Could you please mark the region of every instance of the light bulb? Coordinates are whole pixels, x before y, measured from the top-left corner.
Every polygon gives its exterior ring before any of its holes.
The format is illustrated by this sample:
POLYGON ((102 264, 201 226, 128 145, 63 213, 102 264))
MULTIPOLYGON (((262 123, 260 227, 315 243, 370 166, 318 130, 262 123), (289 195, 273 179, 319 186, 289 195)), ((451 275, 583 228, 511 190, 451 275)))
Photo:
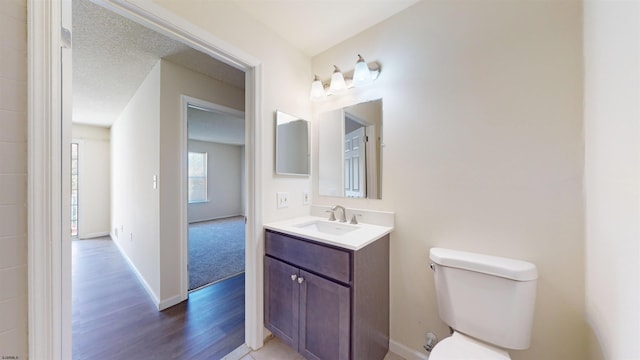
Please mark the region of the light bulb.
POLYGON ((370 70, 369 70, 368 66, 363 58, 358 54, 358 60, 355 66, 353 78, 353 86, 358 87, 365 86, 371 84, 373 81, 370 70))
POLYGON ((318 101, 323 99, 326 97, 326 93, 322 82, 317 75, 316 75, 311 85, 310 96, 310 100, 314 101, 318 101))
POLYGON ((347 87, 343 76, 338 67, 334 65, 334 71, 332 75, 329 90, 332 94, 343 94, 347 92, 347 87))

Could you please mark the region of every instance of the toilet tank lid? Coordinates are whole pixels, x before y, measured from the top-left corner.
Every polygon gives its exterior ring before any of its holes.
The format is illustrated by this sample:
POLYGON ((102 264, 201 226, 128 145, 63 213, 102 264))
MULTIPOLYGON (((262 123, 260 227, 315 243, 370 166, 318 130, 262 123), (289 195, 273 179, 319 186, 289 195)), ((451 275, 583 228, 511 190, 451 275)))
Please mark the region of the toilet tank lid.
POLYGON ((437 264, 443 266, 451 267, 488 274, 518 281, 529 281, 537 279, 538 275, 536 266, 534 264, 524 261, 501 257, 448 249, 442 248, 430 248, 430 259, 437 264))

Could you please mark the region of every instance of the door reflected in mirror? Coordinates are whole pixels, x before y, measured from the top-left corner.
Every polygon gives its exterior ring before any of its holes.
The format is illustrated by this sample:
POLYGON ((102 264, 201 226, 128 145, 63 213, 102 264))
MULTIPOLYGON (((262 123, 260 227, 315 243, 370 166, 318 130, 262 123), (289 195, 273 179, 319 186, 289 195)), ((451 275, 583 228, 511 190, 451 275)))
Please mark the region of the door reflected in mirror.
POLYGON ((382 100, 379 99, 319 114, 318 183, 318 194, 322 196, 381 199, 382 115, 382 100))
POLYGON ((283 175, 293 175, 310 176, 310 156, 309 125, 308 121, 299 118, 280 111, 276 111, 276 174, 283 175))

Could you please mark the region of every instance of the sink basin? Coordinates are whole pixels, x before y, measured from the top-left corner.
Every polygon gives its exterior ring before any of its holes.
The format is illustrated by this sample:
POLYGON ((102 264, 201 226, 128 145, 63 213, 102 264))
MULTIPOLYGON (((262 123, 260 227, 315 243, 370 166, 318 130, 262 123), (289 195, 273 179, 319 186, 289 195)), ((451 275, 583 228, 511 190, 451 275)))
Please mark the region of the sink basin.
POLYGON ((315 220, 293 225, 297 228, 320 233, 332 235, 340 235, 347 234, 360 228, 358 226, 344 223, 324 221, 320 220, 315 220))
POLYGON ((358 250, 379 239, 390 233, 394 227, 361 222, 357 224, 342 223, 337 221, 329 221, 326 217, 310 216, 303 216, 264 224, 265 229, 272 230, 278 232, 309 240, 332 245, 350 250, 358 250))

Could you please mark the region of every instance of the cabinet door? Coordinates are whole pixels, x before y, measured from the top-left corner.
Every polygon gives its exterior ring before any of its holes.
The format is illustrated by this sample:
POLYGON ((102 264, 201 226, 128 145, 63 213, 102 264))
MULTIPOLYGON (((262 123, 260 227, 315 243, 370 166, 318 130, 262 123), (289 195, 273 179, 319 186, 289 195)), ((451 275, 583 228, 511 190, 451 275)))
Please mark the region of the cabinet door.
POLYGON ((269 257, 265 257, 265 282, 264 286, 265 304, 265 327, 282 340, 294 349, 298 350, 299 330, 299 296, 298 269, 278 260, 269 257))
POLYGON ((300 276, 303 280, 300 287, 300 331, 299 352, 307 359, 340 360, 349 358, 350 330, 350 292, 349 288, 304 271, 300 269, 300 276))

